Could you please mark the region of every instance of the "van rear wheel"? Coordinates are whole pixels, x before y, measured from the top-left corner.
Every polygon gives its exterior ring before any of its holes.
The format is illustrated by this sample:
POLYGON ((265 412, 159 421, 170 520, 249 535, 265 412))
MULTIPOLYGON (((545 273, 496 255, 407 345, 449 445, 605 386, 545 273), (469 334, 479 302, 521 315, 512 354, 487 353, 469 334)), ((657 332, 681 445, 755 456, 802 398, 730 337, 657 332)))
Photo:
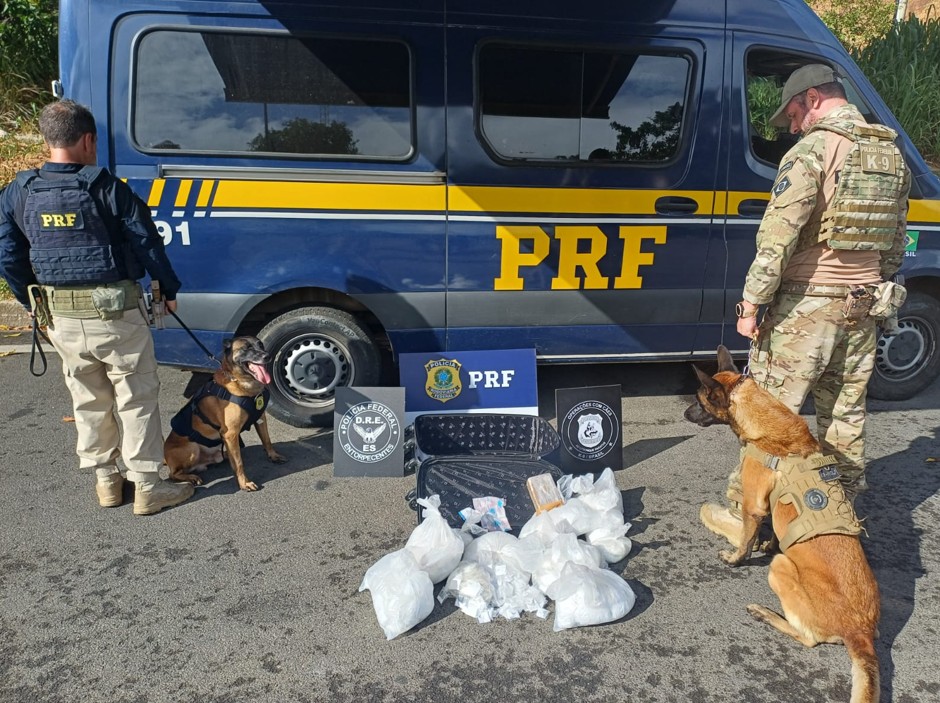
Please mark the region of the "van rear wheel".
POLYGON ((257 334, 272 357, 271 414, 286 423, 296 427, 319 427, 332 425, 336 389, 343 386, 365 386, 378 384, 381 368, 381 356, 375 343, 360 323, 349 313, 329 307, 305 307, 290 311, 274 319, 257 334))

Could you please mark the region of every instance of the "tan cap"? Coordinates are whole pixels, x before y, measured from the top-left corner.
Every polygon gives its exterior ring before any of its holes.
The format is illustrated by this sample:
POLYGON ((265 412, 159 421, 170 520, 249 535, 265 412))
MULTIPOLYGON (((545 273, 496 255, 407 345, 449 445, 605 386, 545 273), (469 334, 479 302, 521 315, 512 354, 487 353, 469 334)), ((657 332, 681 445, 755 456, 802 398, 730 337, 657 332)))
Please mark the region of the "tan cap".
POLYGON ((775 127, 787 127, 790 123, 784 113, 789 103, 794 97, 811 88, 824 84, 838 81, 839 76, 831 67, 821 64, 809 64, 795 70, 788 78, 783 88, 781 105, 770 119, 770 124, 775 127))

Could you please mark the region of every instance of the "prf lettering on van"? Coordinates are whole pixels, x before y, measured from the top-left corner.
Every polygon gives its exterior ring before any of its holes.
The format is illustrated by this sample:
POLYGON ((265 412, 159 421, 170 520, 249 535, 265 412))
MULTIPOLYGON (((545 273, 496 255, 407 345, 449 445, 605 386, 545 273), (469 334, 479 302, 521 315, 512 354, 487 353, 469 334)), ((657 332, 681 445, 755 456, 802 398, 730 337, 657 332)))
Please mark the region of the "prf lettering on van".
POLYGON ((78 228, 82 228, 81 214, 80 210, 75 212, 49 213, 39 213, 41 229, 46 230, 54 230, 78 228))
POLYGON ((639 289, 643 283, 640 267, 654 264, 654 253, 641 250, 644 241, 649 240, 658 246, 666 243, 666 226, 620 226, 618 232, 622 245, 619 263, 611 261, 611 257, 617 257, 615 252, 608 253, 608 237, 599 227, 590 225, 559 225, 554 227, 552 235, 540 226, 521 225, 515 226, 506 225, 496 227, 496 237, 501 241, 500 276, 494 280, 494 290, 525 290, 525 281, 521 274, 524 269, 556 262, 548 260, 552 248, 551 243, 552 237, 557 242, 557 266, 552 267, 558 274, 551 279, 551 290, 639 289), (609 270, 611 263, 617 263, 619 275, 612 277, 601 274, 602 261, 609 270))

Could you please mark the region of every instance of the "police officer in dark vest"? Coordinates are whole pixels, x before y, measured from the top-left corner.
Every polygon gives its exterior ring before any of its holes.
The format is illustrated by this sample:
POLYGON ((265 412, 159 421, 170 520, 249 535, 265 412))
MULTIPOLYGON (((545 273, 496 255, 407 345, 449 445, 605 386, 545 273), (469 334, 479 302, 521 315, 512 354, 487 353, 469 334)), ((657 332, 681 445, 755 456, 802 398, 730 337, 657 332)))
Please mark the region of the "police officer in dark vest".
POLYGON ((38 125, 51 155, 41 169, 24 171, 0 195, 0 270, 17 299, 33 314, 48 322, 48 335, 61 358, 65 380, 73 401, 80 468, 96 470, 96 493, 101 507, 120 506, 124 481, 116 462, 120 456, 127 470, 127 479, 135 483, 134 515, 147 515, 178 504, 193 495, 193 485, 162 480, 158 472, 163 462, 161 419, 158 404, 159 382, 151 332, 141 308, 140 279, 147 273, 161 284, 167 308, 175 311, 178 282, 146 205, 124 183, 97 165, 97 133, 94 117, 87 108, 67 99, 45 106, 38 125))

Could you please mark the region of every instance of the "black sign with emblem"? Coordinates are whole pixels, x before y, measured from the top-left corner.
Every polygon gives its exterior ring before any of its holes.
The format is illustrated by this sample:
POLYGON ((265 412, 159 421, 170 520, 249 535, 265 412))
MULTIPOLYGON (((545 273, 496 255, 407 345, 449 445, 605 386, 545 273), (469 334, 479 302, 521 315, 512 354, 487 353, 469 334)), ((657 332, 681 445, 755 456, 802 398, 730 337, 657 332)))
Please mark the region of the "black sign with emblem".
POLYGON ((561 468, 567 473, 580 474, 591 472, 597 474, 609 466, 614 472, 623 468, 622 436, 621 385, 608 386, 556 389, 556 415, 562 446, 560 457, 561 468))
POLYGON ((334 415, 334 432, 333 453, 334 477, 402 477, 404 473, 403 427, 405 396, 405 388, 353 387, 339 387, 336 392, 334 415))

